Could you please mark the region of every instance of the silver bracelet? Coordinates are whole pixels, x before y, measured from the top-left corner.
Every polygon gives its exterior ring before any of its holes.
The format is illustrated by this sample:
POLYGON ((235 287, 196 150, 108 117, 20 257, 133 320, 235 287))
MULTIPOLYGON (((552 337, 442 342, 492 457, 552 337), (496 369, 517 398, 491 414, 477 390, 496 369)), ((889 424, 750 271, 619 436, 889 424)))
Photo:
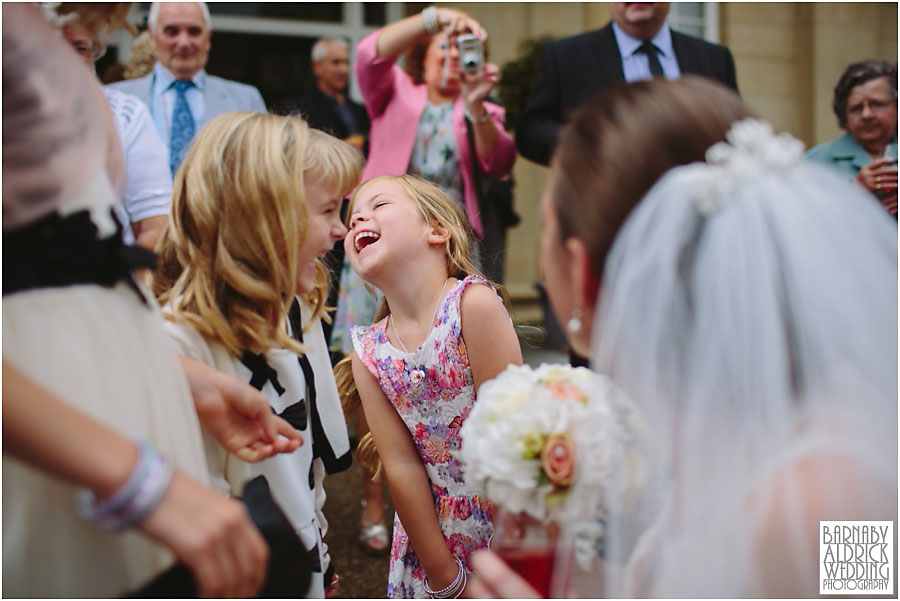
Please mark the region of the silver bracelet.
POLYGON ((482 118, 477 120, 473 117, 466 104, 464 103, 463 109, 464 115, 468 120, 474 124, 481 124, 486 123, 490 118, 490 114, 486 107, 485 109, 485 113, 482 118))
POLYGON ((427 577, 423 581, 423 587, 426 593, 433 599, 457 599, 464 589, 467 583, 467 576, 466 571, 461 561, 458 557, 454 556, 456 562, 459 570, 456 577, 453 582, 444 588, 438 591, 434 591, 429 587, 427 577))
POLYGON ((140 524, 160 502, 170 486, 173 475, 173 468, 169 461, 146 441, 140 441, 138 445, 139 451, 137 460, 126 482, 106 501, 98 503, 93 493, 88 490, 82 490, 76 498, 79 512, 84 519, 102 524, 106 529, 118 532, 140 524))
POLYGON ((440 25, 436 7, 432 6, 429 6, 422 10, 422 15, 425 29, 430 34, 434 35, 440 31, 440 25))

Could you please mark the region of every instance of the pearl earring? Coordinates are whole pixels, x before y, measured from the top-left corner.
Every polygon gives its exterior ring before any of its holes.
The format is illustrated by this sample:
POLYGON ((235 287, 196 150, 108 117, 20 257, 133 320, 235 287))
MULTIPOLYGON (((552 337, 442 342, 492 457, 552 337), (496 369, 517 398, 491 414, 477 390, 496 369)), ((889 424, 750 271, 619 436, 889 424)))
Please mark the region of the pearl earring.
POLYGON ((567 323, 566 327, 568 332, 573 335, 579 333, 582 327, 582 322, 581 320, 582 312, 580 308, 574 308, 571 316, 567 323))

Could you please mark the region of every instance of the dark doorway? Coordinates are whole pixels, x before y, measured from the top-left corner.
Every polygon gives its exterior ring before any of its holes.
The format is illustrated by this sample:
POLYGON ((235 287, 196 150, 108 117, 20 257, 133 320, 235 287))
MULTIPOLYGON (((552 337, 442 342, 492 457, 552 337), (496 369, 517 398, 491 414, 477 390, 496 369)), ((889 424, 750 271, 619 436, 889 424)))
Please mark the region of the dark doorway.
POLYGON ((207 70, 211 74, 257 87, 270 108, 311 89, 315 83, 310 64, 310 52, 316 38, 273 35, 221 32, 214 31, 207 70))

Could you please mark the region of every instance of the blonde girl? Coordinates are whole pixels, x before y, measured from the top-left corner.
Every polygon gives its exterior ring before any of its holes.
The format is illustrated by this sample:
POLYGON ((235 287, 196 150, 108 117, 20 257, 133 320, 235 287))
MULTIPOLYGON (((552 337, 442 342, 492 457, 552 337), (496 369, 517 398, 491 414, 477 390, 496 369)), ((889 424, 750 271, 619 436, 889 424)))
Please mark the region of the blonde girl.
POLYGON ((459 429, 473 407, 479 386, 511 364, 521 364, 521 350, 506 308, 492 285, 477 272, 471 263, 469 230, 463 212, 440 187, 412 175, 377 177, 364 183, 356 192, 349 207, 349 232, 345 239, 346 256, 360 277, 383 292, 384 303, 374 326, 353 328, 352 372, 396 510, 387 596, 393 598, 455 597, 465 592, 469 554, 487 546, 492 533, 491 508, 487 501, 465 485, 460 465, 451 453, 459 447, 459 429))
POLYGON ((169 321, 168 330, 185 355, 249 382, 269 398, 271 408, 303 434, 305 443, 297 451, 251 465, 243 462, 207 437, 206 452, 213 482, 222 491, 238 494, 248 478, 265 474, 274 495, 316 563, 309 591, 297 590, 297 596, 323 597, 329 558, 322 540, 325 523, 321 514, 324 474, 346 469, 350 463, 349 444, 321 328, 328 282, 320 258, 347 232, 339 217, 342 199, 357 183, 363 159, 354 148, 328 135, 309 128, 301 119, 235 111, 214 119, 198 135, 175 177, 170 221, 157 246, 161 264, 153 277, 153 287, 169 321))

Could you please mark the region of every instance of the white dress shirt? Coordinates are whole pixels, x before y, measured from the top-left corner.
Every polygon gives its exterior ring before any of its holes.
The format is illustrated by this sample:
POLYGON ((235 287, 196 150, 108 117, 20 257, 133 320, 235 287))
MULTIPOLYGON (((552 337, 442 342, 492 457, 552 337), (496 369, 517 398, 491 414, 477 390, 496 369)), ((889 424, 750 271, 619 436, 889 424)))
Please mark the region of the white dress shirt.
MULTIPOLYGON (((615 37, 622 59, 622 63, 625 80, 629 82, 648 80, 652 78, 647 55, 637 50, 645 42, 631 36, 613 22, 612 26, 615 37)), ((673 48, 670 29, 666 21, 655 36, 649 40, 658 50, 657 57, 666 79, 672 80, 680 78, 681 72, 673 48)))

